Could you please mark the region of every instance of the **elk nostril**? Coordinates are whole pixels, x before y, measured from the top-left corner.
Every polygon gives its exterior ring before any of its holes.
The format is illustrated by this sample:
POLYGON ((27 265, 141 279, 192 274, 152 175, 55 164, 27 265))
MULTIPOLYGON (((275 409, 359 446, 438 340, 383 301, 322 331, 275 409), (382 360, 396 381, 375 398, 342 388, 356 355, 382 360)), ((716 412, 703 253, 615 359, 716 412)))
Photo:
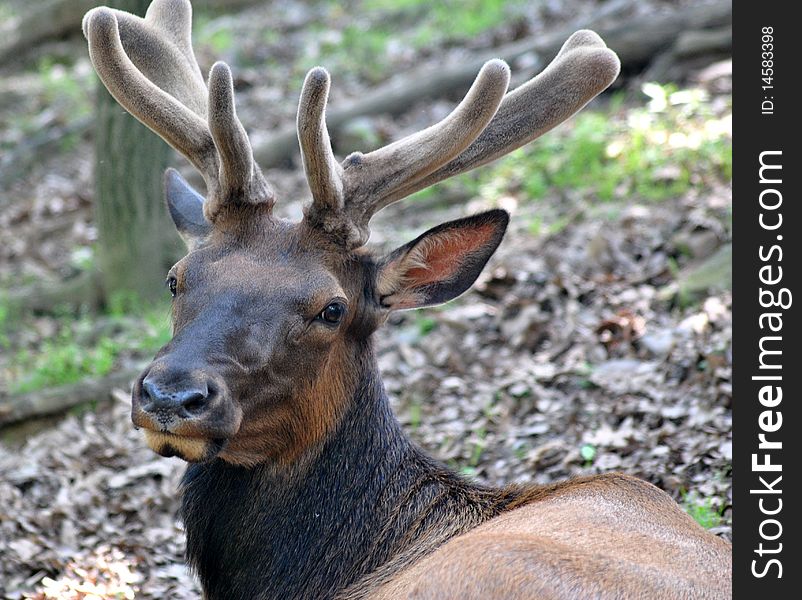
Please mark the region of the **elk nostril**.
POLYGON ((142 396, 145 401, 149 403, 157 399, 161 395, 157 387, 154 383, 147 380, 144 380, 142 384, 142 396))
POLYGON ((207 403, 207 395, 197 391, 190 391, 185 393, 181 400, 181 405, 185 411, 192 415, 196 415, 205 410, 207 403))
POLYGON ((187 389, 166 389, 151 381, 145 380, 142 385, 141 406, 142 410, 153 415, 161 422, 168 422, 176 417, 183 418, 191 418, 199 415, 207 409, 211 393, 206 386, 202 388, 194 387, 187 389))

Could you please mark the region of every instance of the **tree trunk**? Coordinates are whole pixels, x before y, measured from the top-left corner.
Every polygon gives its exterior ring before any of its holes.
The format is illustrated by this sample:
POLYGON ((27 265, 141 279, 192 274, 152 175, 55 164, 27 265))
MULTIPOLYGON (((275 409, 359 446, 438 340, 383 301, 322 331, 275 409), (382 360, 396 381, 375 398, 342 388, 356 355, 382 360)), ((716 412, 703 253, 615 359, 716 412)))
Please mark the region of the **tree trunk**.
MULTIPOLYGON (((95 142, 95 221, 98 231, 98 265, 101 271, 103 292, 107 302, 115 298, 127 301, 138 300, 149 301, 164 293, 162 284, 167 270, 176 257, 181 244, 163 202, 162 176, 168 162, 169 148, 159 137, 133 118, 116 102, 102 85, 98 85, 95 142)), ((150 0, 117 0, 106 4, 143 16, 150 0)))

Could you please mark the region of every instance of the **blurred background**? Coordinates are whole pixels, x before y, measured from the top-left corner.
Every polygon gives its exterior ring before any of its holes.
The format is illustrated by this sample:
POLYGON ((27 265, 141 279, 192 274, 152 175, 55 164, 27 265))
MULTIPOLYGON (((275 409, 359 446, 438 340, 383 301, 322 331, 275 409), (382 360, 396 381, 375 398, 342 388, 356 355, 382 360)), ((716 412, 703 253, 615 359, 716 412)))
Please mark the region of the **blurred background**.
MULTIPOLYGON (((376 148, 440 120, 458 103, 484 60, 498 56, 510 62, 514 86, 539 73, 575 29, 594 28, 619 55, 624 68, 616 84, 573 119, 502 160, 431 188, 385 210, 374 221, 372 245, 394 248, 442 221, 497 206, 512 212, 510 232, 473 290, 445 307, 396 315, 377 336, 381 368, 399 418, 416 441, 440 459, 482 482, 549 482, 569 476, 619 470, 643 477, 669 492, 702 525, 725 537, 731 537, 731 290, 732 154, 731 2, 723 0, 385 0, 321 1, 195 0, 193 40, 202 70, 223 59, 234 71, 238 110, 267 178, 277 190, 279 214, 298 219, 309 194, 300 165, 294 122, 300 86, 308 68, 323 64, 333 76, 328 118, 336 155, 376 148)), ((198 598, 198 588, 184 567, 177 487, 184 463, 154 456, 128 421, 130 382, 170 335, 166 272, 183 251, 163 206, 161 177, 166 166, 176 166, 202 190, 192 167, 112 101, 93 73, 80 27, 81 16, 102 0, 0 0, 0 597, 14 598, 198 598)), ((148 0, 118 0, 108 4, 143 16, 148 0)))

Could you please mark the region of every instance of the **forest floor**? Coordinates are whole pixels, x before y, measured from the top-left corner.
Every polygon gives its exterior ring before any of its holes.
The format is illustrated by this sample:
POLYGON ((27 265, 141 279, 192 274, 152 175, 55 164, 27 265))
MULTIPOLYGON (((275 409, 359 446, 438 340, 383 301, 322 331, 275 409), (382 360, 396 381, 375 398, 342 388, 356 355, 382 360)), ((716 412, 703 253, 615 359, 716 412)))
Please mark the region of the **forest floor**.
MULTIPOLYGON (((445 307, 397 314, 376 336, 381 370, 399 419, 418 444, 465 474, 486 483, 549 482, 574 476, 618 470, 647 479, 672 495, 698 522, 729 539, 732 525, 731 62, 701 65, 678 82, 654 82, 631 73, 574 119, 507 158, 386 209, 375 220, 373 244, 390 250, 443 221, 498 206, 513 213, 509 233, 473 289, 445 307)), ((185 464, 153 455, 129 422, 130 398, 124 387, 59 419, 0 433, 0 598, 198 598, 198 587, 183 564, 183 531, 177 517, 179 480, 185 464)), ((421 2, 392 2, 306 3, 288 0, 275 13, 256 6, 229 16, 197 14, 195 39, 202 67, 223 58, 236 70, 239 114, 255 143, 293 120, 304 70, 322 63, 333 73, 332 104, 357 97, 392 74, 421 64, 459 61, 466 51, 487 48, 573 22, 599 8, 595 1, 523 3, 474 0, 456 23, 452 13, 421 12, 421 2)), ((79 122, 91 115, 93 77, 82 39, 69 39, 47 47, 18 68, 0 66, 0 165, 12 165, 17 174, 0 182, 0 290, 72 277, 93 265, 96 235, 92 220, 92 141, 79 122), (58 143, 35 146, 35 161, 13 152, 44 131, 64 131, 58 143)), ((147 360, 169 336, 168 304, 134 312, 126 302, 94 312, 10 315, 0 297, 0 398, 128 368, 147 360)), ((441 119, 455 103, 453 98, 418 104, 399 117, 357 118, 337 141, 339 154, 392 140, 441 119)), ((278 193, 280 214, 297 219, 309 194, 298 164, 265 172, 278 193)), ((672 11, 684 3, 653 0, 631 10, 672 11)))

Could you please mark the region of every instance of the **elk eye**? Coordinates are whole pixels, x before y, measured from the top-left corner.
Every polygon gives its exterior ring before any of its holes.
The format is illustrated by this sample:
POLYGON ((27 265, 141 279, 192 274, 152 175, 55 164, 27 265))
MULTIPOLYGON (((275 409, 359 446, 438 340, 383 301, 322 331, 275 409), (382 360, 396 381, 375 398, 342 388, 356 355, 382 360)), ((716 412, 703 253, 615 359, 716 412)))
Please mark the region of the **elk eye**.
POLYGON ((166 279, 166 284, 170 292, 172 297, 176 297, 177 285, 177 281, 176 277, 172 276, 168 276, 167 281, 166 279))
POLYGON ((346 306, 341 302, 335 301, 327 305, 325 309, 316 317, 326 323, 334 325, 340 323, 346 312, 346 306))

